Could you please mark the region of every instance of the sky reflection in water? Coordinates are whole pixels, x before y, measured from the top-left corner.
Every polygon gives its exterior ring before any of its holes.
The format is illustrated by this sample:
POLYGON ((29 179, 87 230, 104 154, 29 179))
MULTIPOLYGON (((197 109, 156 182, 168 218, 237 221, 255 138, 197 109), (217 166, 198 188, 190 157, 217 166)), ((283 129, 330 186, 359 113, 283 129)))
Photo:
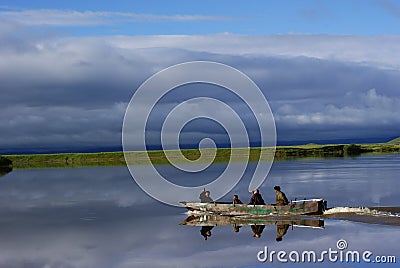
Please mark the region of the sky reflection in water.
MULTIPOLYGON (((255 238, 249 226, 243 226, 237 234, 232 227, 213 227, 211 236, 206 242, 201 235, 200 227, 178 226, 186 217, 185 210, 161 204, 146 195, 132 180, 126 167, 92 168, 16 170, 0 178, 0 267, 91 267, 209 267, 258 266, 257 252, 267 246, 272 250, 317 250, 336 249, 337 240, 346 239, 350 250, 369 250, 378 255, 396 255, 399 251, 398 238, 400 234, 399 227, 372 225, 325 219, 325 229, 298 228, 289 229, 281 242, 276 242, 276 225, 266 225, 260 239, 255 238)), ((311 160, 275 162, 269 177, 260 189, 267 203, 274 200, 273 186, 279 184, 289 198, 322 197, 328 200, 328 206, 395 206, 400 203, 398 174, 400 170, 398 163, 400 155, 362 157, 354 159, 311 160)), ((247 175, 224 200, 230 200, 232 193, 236 193, 246 203, 251 195, 247 191, 249 179, 247 175)), ((344 267, 339 263, 333 264, 326 262, 315 266, 337 266, 344 267)), ((170 175, 177 182, 187 180, 186 176, 177 177, 170 175)), ((311 264, 292 264, 307 268, 311 264)), ((166 172, 174 172, 166 167, 160 167, 166 172)), ((219 172, 218 167, 207 172, 219 172)), ((349 267, 362 267, 355 264, 348 264, 349 267)))

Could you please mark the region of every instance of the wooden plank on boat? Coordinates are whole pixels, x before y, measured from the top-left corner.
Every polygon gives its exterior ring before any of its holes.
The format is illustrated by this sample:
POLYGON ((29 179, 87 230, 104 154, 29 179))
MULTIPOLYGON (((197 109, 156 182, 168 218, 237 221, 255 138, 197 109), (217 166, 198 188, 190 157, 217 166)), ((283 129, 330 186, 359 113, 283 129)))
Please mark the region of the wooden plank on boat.
POLYGON ((181 202, 180 204, 190 210, 205 213, 212 213, 222 215, 234 216, 241 215, 262 215, 260 216, 269 215, 299 215, 318 214, 322 214, 326 206, 326 202, 321 199, 310 199, 312 200, 297 201, 289 205, 283 206, 279 206, 271 204, 267 205, 251 205, 243 204, 221 203, 216 202, 212 203, 181 202))

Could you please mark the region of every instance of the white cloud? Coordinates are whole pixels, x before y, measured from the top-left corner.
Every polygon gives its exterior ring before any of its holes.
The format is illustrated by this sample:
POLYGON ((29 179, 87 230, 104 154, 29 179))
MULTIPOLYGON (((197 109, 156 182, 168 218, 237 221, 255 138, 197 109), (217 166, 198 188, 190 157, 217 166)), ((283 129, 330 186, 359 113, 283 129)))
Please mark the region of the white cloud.
POLYGON ((283 35, 261 36, 250 36, 231 34, 219 34, 215 35, 198 35, 188 36, 182 35, 170 36, 144 36, 132 37, 124 36, 105 38, 117 47, 128 49, 156 47, 175 48, 187 49, 192 51, 214 53, 226 55, 243 55, 255 59, 259 56, 298 57, 305 57, 329 60, 351 62, 383 68, 389 68, 400 69, 400 64, 396 57, 400 52, 400 36, 395 35, 391 36, 351 36, 329 35, 283 35))
POLYGON ((35 9, 29 10, 20 10, 0 11, 0 19, 11 21, 22 24, 32 26, 88 26, 110 24, 114 24, 122 22, 132 22, 155 21, 203 21, 207 20, 211 21, 220 20, 229 20, 230 18, 222 16, 191 15, 187 14, 177 15, 138 14, 136 13, 122 12, 94 11, 86 11, 82 12, 74 10, 35 9))
POLYGON ((275 120, 285 122, 286 124, 305 125, 326 125, 349 126, 355 127, 368 125, 373 126, 388 124, 400 124, 400 97, 396 97, 388 98, 387 96, 378 94, 375 89, 371 89, 358 95, 353 103, 347 101, 347 105, 340 107, 339 104, 328 104, 324 109, 317 111, 309 111, 308 113, 304 113, 304 109, 295 109, 293 105, 284 105, 275 116, 275 120))

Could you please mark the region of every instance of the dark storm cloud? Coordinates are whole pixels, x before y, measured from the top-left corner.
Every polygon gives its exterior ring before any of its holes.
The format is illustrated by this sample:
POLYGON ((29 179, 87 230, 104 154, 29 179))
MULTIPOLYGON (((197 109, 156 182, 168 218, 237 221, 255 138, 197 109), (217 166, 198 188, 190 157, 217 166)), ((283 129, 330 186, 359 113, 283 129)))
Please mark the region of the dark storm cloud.
MULTIPOLYGON (((64 38, 28 32, 20 26, 9 23, 0 26, 0 49, 1 119, 0 146, 2 152, 36 150, 76 150, 100 147, 118 148, 121 144, 121 131, 124 112, 132 95, 139 85, 153 74, 171 65, 187 61, 200 60, 218 61, 233 66, 248 75, 259 86, 270 103, 276 121, 279 141, 321 140, 343 138, 385 138, 398 136, 400 132, 400 98, 398 86, 400 82, 400 66, 392 54, 400 50, 397 36, 386 37, 296 36, 249 37, 233 35, 199 36, 98 37, 64 38)), ((167 113, 176 105, 190 96, 211 96, 220 99, 233 107, 248 124, 248 130, 253 133, 256 127, 242 101, 226 91, 195 84, 186 93, 178 90, 160 102, 159 110, 167 113)), ((221 136, 221 128, 214 126, 207 127, 206 121, 201 121, 186 128, 187 133, 224 140, 221 136)), ((155 118, 148 130, 158 130, 162 121, 163 115, 155 118)), ((142 103, 134 105, 138 116, 142 116, 149 103, 142 103)), ((188 135, 184 135, 184 141, 189 140, 188 135)), ((207 111, 212 107, 201 107, 207 111)), ((154 93, 150 90, 149 97, 154 93)))
POLYGON ((51 149, 65 151, 69 149, 75 150, 84 149, 93 149, 97 147, 116 147, 120 142, 121 136, 120 132, 122 119, 127 104, 119 103, 99 109, 82 108, 62 106, 51 106, 33 107, 17 105, 14 107, 9 106, 2 108, 2 112, 3 116, 0 121, 3 127, 1 135, 4 137, 0 143, 1 148, 6 148, 10 151, 14 150, 18 151, 27 152, 31 149, 37 151, 45 151, 51 149))
POLYGON ((139 57, 132 56, 128 59, 120 52, 107 46, 106 44, 83 41, 80 45, 64 42, 48 44, 37 44, 35 49, 12 53, 7 52, 2 55, 4 65, 2 69, 2 90, 5 96, 0 100, 3 105, 23 104, 36 106, 47 105, 68 105, 79 106, 83 103, 88 103, 102 105, 127 99, 132 92, 128 91, 133 87, 138 86, 139 81, 145 78, 146 70, 150 67, 139 57))

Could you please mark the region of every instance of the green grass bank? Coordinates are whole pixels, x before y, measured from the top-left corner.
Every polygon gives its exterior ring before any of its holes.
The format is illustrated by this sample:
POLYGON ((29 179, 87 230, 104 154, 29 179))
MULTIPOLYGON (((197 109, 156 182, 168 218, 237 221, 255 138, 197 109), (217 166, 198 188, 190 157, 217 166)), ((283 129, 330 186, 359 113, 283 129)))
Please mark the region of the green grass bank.
MULTIPOLYGON (((42 154, 8 155, 4 157, 0 157, 0 164, 4 162, 4 166, 11 166, 10 162, 11 160, 13 169, 26 168, 44 168, 67 167, 100 166, 112 166, 125 165, 125 160, 123 152, 101 152, 97 153, 76 153, 42 154)), ((275 153, 275 160, 280 161, 290 159, 309 157, 337 157, 354 156, 367 153, 396 153, 400 152, 400 139, 396 139, 387 143, 367 144, 328 144, 324 145, 312 144, 293 146, 277 146, 275 153)), ((232 154, 236 156, 231 158, 234 161, 239 161, 246 160, 246 148, 228 149, 220 148, 215 151, 211 150, 203 150, 201 154, 199 150, 195 149, 176 151, 168 151, 168 155, 173 159, 178 159, 181 152, 188 160, 198 160, 201 155, 205 159, 213 158, 215 162, 225 162, 229 160, 232 154)), ((153 164, 168 164, 169 162, 164 151, 153 151, 141 152, 130 152, 128 156, 133 163, 139 165, 147 163, 146 158, 147 153, 153 164)), ((261 155, 266 159, 271 157, 272 150, 268 148, 250 148, 250 161, 264 160, 261 155)))

